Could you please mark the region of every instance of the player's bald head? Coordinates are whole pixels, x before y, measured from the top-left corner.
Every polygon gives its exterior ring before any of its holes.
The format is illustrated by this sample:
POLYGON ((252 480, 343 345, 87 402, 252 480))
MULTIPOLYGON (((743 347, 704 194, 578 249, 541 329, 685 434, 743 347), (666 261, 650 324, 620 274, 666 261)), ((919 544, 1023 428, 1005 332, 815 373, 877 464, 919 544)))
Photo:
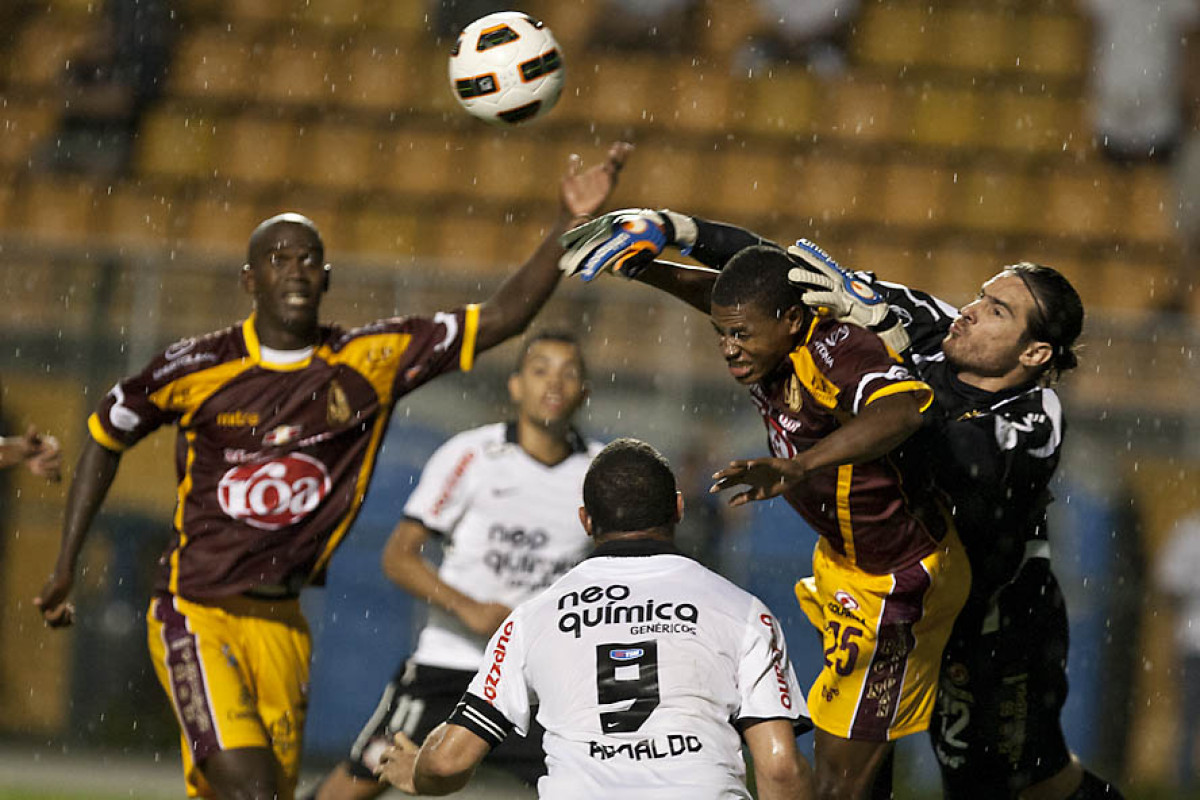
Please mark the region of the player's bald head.
POLYGON ((324 244, 317 226, 309 217, 293 212, 284 212, 263 220, 252 232, 248 242, 247 262, 252 264, 260 257, 279 247, 283 230, 294 231, 299 228, 304 232, 305 244, 317 252, 319 261, 324 259, 324 244))

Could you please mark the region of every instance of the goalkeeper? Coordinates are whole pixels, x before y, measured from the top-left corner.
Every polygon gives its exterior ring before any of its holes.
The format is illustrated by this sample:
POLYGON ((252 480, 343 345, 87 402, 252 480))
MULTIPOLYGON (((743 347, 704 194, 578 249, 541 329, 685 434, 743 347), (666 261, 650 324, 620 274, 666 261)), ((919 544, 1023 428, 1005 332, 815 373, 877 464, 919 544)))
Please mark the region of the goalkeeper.
MULTIPOLYGON (((1050 566, 1046 519, 1050 482, 1058 463, 1064 428, 1061 404, 1051 385, 1078 363, 1074 348, 1083 325, 1083 304, 1068 280, 1052 268, 1026 263, 1008 266, 984 283, 976 299, 958 311, 924 292, 876 280, 870 273, 845 271, 809 242, 788 249, 793 262, 789 277, 807 305, 822 313, 876 330, 894 349, 903 350, 936 394, 921 431, 904 445, 934 467, 936 485, 952 502, 955 526, 965 546, 972 568, 972 589, 944 652, 931 734, 947 798, 1066 800, 1121 797, 1117 789, 1083 768, 1066 744, 1059 717, 1066 697, 1067 616, 1062 594, 1050 566)), ((618 214, 607 217, 610 234, 603 234, 605 217, 568 233, 563 266, 590 279, 607 270, 663 287, 686 287, 687 297, 702 298, 705 270, 651 264, 653 247, 597 258, 598 245, 612 241, 631 226, 618 214)), ((749 232, 668 212, 635 211, 633 215, 664 231, 661 241, 689 250, 699 261, 719 269, 738 249, 761 241, 749 232)))

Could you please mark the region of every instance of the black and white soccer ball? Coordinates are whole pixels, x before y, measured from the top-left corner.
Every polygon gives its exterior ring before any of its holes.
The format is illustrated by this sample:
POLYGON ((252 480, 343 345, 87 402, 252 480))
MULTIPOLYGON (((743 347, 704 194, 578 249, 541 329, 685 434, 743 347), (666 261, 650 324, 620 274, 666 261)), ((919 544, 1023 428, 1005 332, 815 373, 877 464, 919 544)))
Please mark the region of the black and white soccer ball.
POLYGON ((541 22, 521 12, 508 11, 490 14, 468 25, 455 41, 449 61, 449 75, 452 88, 461 105, 471 114, 487 122, 502 125, 513 125, 530 121, 547 113, 557 102, 564 84, 564 68, 561 50, 551 31, 541 22))

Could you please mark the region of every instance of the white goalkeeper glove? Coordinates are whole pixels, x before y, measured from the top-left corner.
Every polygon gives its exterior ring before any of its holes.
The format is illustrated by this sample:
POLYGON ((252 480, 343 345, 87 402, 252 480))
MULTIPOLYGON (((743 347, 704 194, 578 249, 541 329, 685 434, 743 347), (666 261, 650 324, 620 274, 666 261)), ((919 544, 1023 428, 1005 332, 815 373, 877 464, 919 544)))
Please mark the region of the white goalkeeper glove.
POLYGON ((853 273, 844 269, 817 245, 807 239, 800 239, 786 251, 800 265, 789 270, 788 280, 802 291, 801 301, 817 313, 855 324, 872 331, 897 353, 901 353, 909 347, 909 337, 900 320, 880 293, 853 273))
POLYGON ((565 232, 560 238, 560 244, 568 251, 560 258, 559 267, 568 275, 580 275, 584 281, 591 281, 604 272, 609 271, 631 280, 644 271, 667 246, 676 246, 686 255, 694 245, 698 235, 696 223, 688 216, 667 210, 656 211, 649 209, 620 209, 565 232))

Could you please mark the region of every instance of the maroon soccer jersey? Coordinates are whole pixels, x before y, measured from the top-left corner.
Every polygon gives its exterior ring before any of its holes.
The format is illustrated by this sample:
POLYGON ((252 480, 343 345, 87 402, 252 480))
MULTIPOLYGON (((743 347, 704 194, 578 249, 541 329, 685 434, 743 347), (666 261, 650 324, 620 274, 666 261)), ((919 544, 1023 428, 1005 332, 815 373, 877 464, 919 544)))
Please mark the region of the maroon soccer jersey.
POLYGON ((442 372, 472 367, 479 307, 469 306, 454 312, 381 320, 353 330, 325 325, 312 355, 297 363, 268 363, 255 333, 253 316, 238 326, 171 345, 140 373, 117 383, 88 421, 90 433, 102 446, 121 452, 164 424, 177 425, 176 467, 178 486, 173 539, 161 561, 157 587, 197 601, 233 595, 261 586, 284 586, 294 590, 320 574, 359 510, 396 400, 442 372))
MULTIPOLYGON (((751 387, 751 394, 766 423, 771 451, 776 457, 790 458, 814 445, 875 400, 894 393, 918 393, 923 411, 932 400, 932 390, 914 376, 877 336, 855 325, 815 317, 802 342, 790 355, 790 367, 751 387)), ((836 550, 866 572, 887 573, 911 564, 930 553, 945 532, 945 520, 928 487, 928 475, 916 464, 903 465, 901 459, 891 455, 874 461, 819 470, 784 497, 820 535, 826 537, 836 550)))

